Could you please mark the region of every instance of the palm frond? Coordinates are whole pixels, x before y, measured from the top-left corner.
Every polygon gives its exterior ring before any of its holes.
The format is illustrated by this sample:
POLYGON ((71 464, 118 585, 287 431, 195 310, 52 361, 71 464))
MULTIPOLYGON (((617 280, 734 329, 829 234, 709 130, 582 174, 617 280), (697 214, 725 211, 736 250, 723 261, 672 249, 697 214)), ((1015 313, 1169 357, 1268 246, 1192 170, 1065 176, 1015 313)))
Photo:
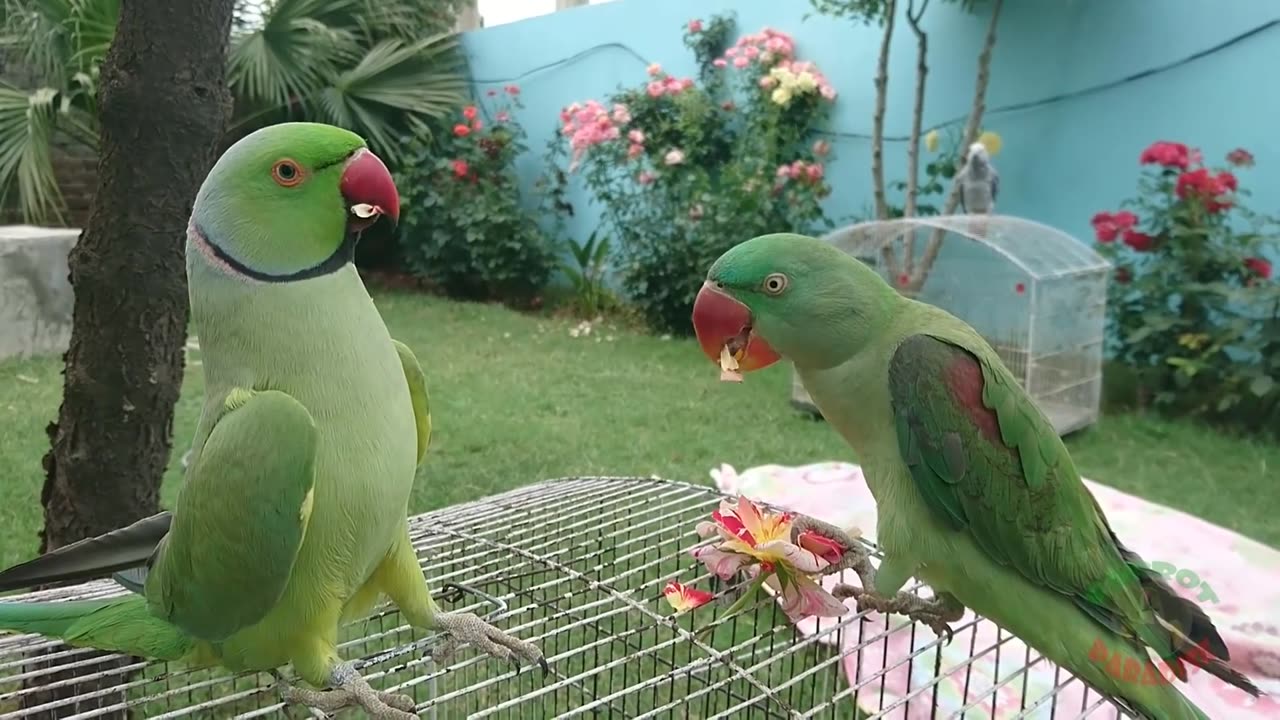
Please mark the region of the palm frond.
POLYGON ((316 108, 327 122, 345 126, 365 136, 376 149, 393 162, 401 155, 399 137, 425 125, 424 119, 444 117, 464 102, 468 91, 466 79, 458 69, 457 40, 454 35, 439 35, 410 43, 387 39, 370 48, 359 63, 335 78, 333 86, 317 97, 316 108))
POLYGON ((356 60, 359 50, 355 34, 340 22, 358 5, 358 0, 280 0, 268 6, 261 26, 235 36, 230 54, 228 81, 234 93, 252 107, 287 107, 314 93, 345 64, 356 60))
POLYGON ((63 221, 64 202, 55 176, 51 159, 53 134, 56 124, 58 92, 51 88, 42 88, 32 93, 10 87, 0 87, 0 179, 6 195, 16 182, 21 213, 25 222, 38 224, 63 221))

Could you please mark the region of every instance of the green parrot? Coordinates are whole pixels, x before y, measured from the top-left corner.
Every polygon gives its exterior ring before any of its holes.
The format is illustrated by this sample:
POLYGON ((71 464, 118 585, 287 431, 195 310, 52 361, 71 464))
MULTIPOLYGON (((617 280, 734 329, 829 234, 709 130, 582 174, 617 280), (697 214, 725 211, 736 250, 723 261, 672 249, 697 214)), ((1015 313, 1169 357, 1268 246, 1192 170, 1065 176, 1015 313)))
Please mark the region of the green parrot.
POLYGON ((1186 680, 1189 662, 1256 697, 1261 693, 1247 678, 1227 665, 1229 650, 1201 607, 1179 595, 1114 535, 1101 508, 1084 485, 1061 438, 985 340, 969 326, 943 310, 901 296, 870 267, 822 240, 787 233, 755 237, 728 250, 713 264, 695 301, 692 318, 701 349, 735 379, 785 358, 793 363, 799 378, 827 420, 856 452, 877 505, 877 541, 885 557, 874 570, 856 542, 833 529, 826 533, 859 556, 844 565, 858 570, 863 587, 841 589, 863 609, 904 614, 927 624, 949 639, 949 623, 960 619, 966 607, 992 620, 1092 686, 1151 720, 1208 719, 1169 682, 1118 674, 1104 658, 1119 654, 1150 666, 1148 648, 1155 651, 1179 679, 1186 680), (913 575, 934 588, 935 597, 927 600, 900 590, 913 575))
POLYGON ((71 645, 242 671, 270 671, 288 663, 315 690, 280 683, 284 700, 328 712, 359 704, 375 719, 414 718, 411 697, 375 691, 335 649, 340 622, 363 615, 385 594, 415 628, 439 631, 444 637, 434 656, 442 660, 464 642, 519 666, 518 657, 548 667, 538 648, 498 630, 471 613, 444 613, 433 601, 410 539, 407 507, 416 471, 429 445, 431 426, 424 374, 412 351, 390 336, 352 261, 359 234, 383 216, 398 221, 400 199, 390 173, 356 133, 318 123, 284 123, 258 130, 238 141, 220 157, 198 192, 187 233, 186 252, 191 311, 201 345, 207 393, 183 487, 173 509, 106 535, 72 544, 0 573, 0 590, 111 575, 135 594, 105 600, 46 603, 0 603, 0 629, 54 636, 71 645))

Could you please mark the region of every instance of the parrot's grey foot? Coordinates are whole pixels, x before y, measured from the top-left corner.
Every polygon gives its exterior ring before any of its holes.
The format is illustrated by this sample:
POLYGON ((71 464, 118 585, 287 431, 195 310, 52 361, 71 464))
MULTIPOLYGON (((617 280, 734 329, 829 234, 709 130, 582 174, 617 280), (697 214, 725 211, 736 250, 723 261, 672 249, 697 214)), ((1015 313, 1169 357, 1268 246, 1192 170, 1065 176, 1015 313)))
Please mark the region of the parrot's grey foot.
POLYGON ((963 616, 965 607, 949 593, 939 593, 932 599, 923 598, 909 592, 899 592, 887 599, 858 587, 842 584, 833 589, 833 596, 842 599, 854 597, 859 611, 872 610, 882 613, 894 613, 906 616, 913 620, 929 627, 933 632, 944 640, 944 644, 950 643, 954 634, 949 623, 959 621, 963 616))
POLYGON ((846 531, 829 523, 804 515, 796 515, 792 521, 791 536, 792 542, 797 542, 800 535, 805 532, 812 532, 836 543, 845 549, 843 555, 839 561, 822 570, 822 574, 831 574, 852 568, 865 583, 875 573, 866 547, 856 538, 846 531))
POLYGON ((542 668, 544 678, 549 672, 549 666, 541 651, 534 645, 507 634, 470 612, 438 613, 432 619, 433 628, 444 634, 444 640, 432 653, 433 660, 444 663, 461 644, 469 643, 491 656, 511 662, 517 672, 521 666, 520 659, 537 664, 542 668))
POLYGON ((317 710, 322 714, 318 717, 328 717, 323 713, 335 713, 343 708, 359 706, 374 720, 416 720, 416 702, 409 695, 377 691, 356 671, 352 663, 344 662, 335 667, 330 682, 333 689, 325 690, 313 690, 282 684, 279 689, 284 702, 307 706, 315 718, 317 710))

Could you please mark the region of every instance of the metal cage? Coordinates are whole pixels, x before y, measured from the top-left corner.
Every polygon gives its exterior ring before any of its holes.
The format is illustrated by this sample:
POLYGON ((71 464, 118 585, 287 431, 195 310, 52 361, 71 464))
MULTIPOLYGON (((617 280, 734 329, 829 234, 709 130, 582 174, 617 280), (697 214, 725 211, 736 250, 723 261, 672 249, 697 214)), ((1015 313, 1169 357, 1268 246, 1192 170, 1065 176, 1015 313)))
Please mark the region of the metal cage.
MULTIPOLYGON (((347 659, 363 659, 362 673, 377 687, 412 694, 425 718, 904 718, 905 708, 933 708, 937 686, 927 683, 904 698, 885 698, 884 675, 913 663, 935 642, 916 641, 916 625, 894 625, 893 633, 910 633, 911 658, 850 684, 843 659, 854 653, 878 653, 888 638, 888 620, 871 622, 852 612, 805 634, 792 625, 769 598, 699 641, 690 629, 724 612, 719 603, 674 618, 660 592, 674 578, 706 587, 709 578, 687 552, 700 542, 693 529, 724 497, 711 488, 645 478, 577 478, 545 482, 413 518, 412 534, 423 568, 444 607, 490 614, 495 624, 539 644, 550 662, 551 676, 527 667, 518 672, 464 647, 447 667, 437 667, 423 652, 434 640, 409 629, 397 612, 386 606, 344 629, 341 651, 347 659)), ((31 635, 0 635, 0 717, 59 717, 227 718, 308 717, 304 708, 281 707, 267 674, 232 675, 72 648, 31 635)), ((968 664, 922 670, 965 673, 966 718, 989 717, 993 689, 1020 684, 1028 666, 1047 661, 1029 652, 999 657, 1008 633, 989 646, 977 647, 977 627, 987 620, 957 624, 953 643, 971 644, 968 664), (969 663, 995 653, 995 678, 978 678, 969 663)), ((1120 709, 1094 693, 1066 708, 1057 693, 1079 681, 1063 670, 1054 690, 1038 697, 1023 693, 1021 710, 1001 717, 1119 718, 1120 709)), ((101 582, 28 594, 15 600, 68 600, 121 593, 113 583, 101 582)))
MULTIPOLYGON (((877 269, 892 284, 897 284, 884 262, 882 250, 889 244, 901 258, 906 238, 914 236, 915 261, 918 265, 931 237, 941 237, 941 250, 926 281, 914 298, 946 310, 974 327, 992 346, 1061 435, 1092 425, 1099 417, 1107 283, 1112 265, 1086 244, 1057 229, 1024 218, 996 215, 954 215, 864 222, 829 233, 824 239, 877 269)), ((817 411, 796 378, 792 392, 793 404, 817 411)))

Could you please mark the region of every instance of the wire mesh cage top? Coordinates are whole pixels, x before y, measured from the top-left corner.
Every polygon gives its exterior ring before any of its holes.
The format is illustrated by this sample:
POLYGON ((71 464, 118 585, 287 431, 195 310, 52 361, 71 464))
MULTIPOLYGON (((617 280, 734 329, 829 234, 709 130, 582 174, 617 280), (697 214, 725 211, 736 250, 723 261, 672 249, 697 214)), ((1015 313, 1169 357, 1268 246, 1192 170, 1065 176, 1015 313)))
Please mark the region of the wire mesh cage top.
POLYGON ((938 240, 941 248, 915 298, 942 308, 970 324, 985 337, 1062 435, 1094 423, 1099 413, 1107 283, 1112 265, 1086 244, 1055 228, 1023 218, 998 215, 954 215, 865 222, 829 233, 824 239, 877 269, 892 285, 903 286, 904 261, 891 266, 884 260, 888 248, 902 258, 910 245, 912 269, 922 266, 930 241, 938 240))
MULTIPOLYGON (((979 618, 957 624, 953 643, 965 647, 969 660, 945 663, 935 641, 917 638, 917 626, 850 613, 841 618, 790 625, 775 603, 767 599, 698 640, 692 629, 725 610, 718 604, 672 618, 661 591, 672 578, 704 586, 709 580, 688 551, 701 542, 692 528, 718 506, 723 496, 709 488, 643 478, 582 478, 547 482, 413 518, 412 537, 426 575, 447 609, 470 609, 542 647, 551 665, 550 677, 531 667, 518 671, 465 649, 441 668, 424 653, 435 638, 417 636, 394 609, 385 606, 344 629, 341 651, 347 659, 363 659, 361 671, 377 687, 411 694, 426 718, 660 718, 774 718, 937 717, 938 692, 949 692, 968 718, 1124 717, 1065 671, 1055 671, 1051 687, 1027 687, 1028 668, 1047 661, 1030 651, 1000 651, 1011 638, 979 618), (910 677, 911 691, 894 695, 885 680, 894 675, 910 677), (995 673, 973 672, 975 659, 995 654, 995 673), (901 662, 884 662, 890 642, 909 648, 901 662), (963 692, 942 690, 941 676, 963 692), (979 643, 979 626, 996 641, 979 643), (994 711, 998 692, 1007 693, 994 711)), ((304 709, 281 706, 266 674, 232 675, 75 649, 31 635, 0 636, 0 717, 148 717, 307 717, 304 709)), ((122 591, 110 582, 94 583, 24 595, 16 600, 65 600, 105 596, 122 591)))

